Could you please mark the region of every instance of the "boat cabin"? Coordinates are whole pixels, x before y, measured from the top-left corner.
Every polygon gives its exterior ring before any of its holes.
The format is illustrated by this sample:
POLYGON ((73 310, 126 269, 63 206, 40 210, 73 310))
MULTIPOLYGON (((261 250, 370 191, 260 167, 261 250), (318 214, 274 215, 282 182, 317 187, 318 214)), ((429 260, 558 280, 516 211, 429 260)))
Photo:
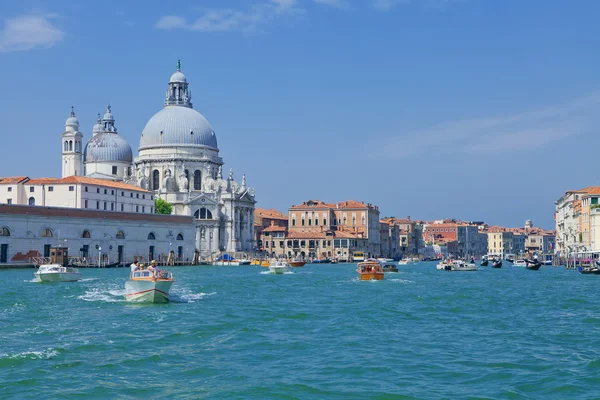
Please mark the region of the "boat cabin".
POLYGON ((53 247, 51 248, 50 249, 50 263, 53 264, 58 264, 67 267, 68 265, 69 260, 68 255, 68 248, 66 247, 53 247))

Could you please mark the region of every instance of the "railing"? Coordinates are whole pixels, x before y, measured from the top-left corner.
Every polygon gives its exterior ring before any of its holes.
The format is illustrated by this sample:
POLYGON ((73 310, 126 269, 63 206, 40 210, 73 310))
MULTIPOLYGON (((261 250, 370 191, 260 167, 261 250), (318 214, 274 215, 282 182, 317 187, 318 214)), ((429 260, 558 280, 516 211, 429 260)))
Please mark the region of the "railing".
POLYGON ((43 264, 48 264, 51 262, 51 258, 49 257, 32 257, 29 261, 37 267, 38 267, 43 264))

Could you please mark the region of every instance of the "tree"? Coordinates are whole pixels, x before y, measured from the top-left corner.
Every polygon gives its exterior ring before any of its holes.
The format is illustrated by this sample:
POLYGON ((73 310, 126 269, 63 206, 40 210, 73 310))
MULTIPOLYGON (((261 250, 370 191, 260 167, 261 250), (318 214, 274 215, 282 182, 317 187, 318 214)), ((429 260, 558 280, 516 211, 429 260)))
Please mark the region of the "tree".
POLYGON ((155 214, 171 214, 173 209, 173 205, 164 200, 163 199, 155 198, 155 214))

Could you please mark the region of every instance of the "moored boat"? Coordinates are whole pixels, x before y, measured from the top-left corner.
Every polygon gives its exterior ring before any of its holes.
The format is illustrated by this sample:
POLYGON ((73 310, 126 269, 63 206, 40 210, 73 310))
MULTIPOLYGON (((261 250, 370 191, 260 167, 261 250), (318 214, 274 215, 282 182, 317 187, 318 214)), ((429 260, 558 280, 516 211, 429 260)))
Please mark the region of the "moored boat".
POLYGON ((355 251, 352 256, 353 262, 361 262, 365 261, 366 257, 364 252, 355 251))
POLYGON ((451 271, 476 271, 477 267, 475 263, 468 262, 461 260, 457 260, 452 263, 450 263, 451 271))
POLYGON ((450 260, 443 260, 439 262, 436 267, 437 270, 442 270, 451 271, 451 269, 450 260))
POLYGON ((489 262, 488 258, 484 256, 481 261, 480 264, 480 266, 488 266, 489 262))
POLYGON ((381 266, 379 262, 375 260, 369 260, 358 263, 357 267, 357 271, 360 280, 384 280, 384 273, 381 266))
POLYGON ((577 269, 580 274, 600 274, 600 269, 596 267, 591 267, 593 266, 586 267, 578 266, 577 269))
POLYGON ((526 267, 527 264, 526 263, 524 259, 518 259, 513 262, 513 266, 516 267, 526 267))
POLYGON ((55 247, 50 249, 50 264, 43 264, 39 266, 38 270, 34 273, 34 277, 37 282, 74 282, 82 279, 82 275, 77 268, 75 268, 68 266, 68 248, 64 247, 55 247))
POLYGON ((499 259, 495 259, 492 264, 492 268, 501 268, 502 266, 502 260, 498 258, 499 259))
POLYGON ((531 270, 535 270, 535 271, 539 270, 542 265, 537 259, 532 260, 534 261, 529 260, 525 260, 526 265, 526 269, 531 270))
POLYGON ((133 271, 130 276, 130 279, 125 282, 125 297, 127 301, 161 303, 169 302, 169 291, 174 281, 172 273, 161 270, 154 271, 146 269, 133 271))
POLYGON ((290 264, 283 260, 272 261, 269 267, 270 272, 273 274, 282 274, 289 271, 290 269, 290 264))

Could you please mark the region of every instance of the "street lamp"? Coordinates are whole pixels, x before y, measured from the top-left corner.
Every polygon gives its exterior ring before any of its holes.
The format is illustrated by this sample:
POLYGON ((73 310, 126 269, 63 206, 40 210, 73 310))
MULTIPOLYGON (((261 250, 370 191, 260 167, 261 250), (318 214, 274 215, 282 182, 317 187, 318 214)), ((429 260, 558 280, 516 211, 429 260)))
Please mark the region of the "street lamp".
POLYGON ((102 248, 100 247, 98 247, 99 254, 98 259, 98 267, 102 266, 101 265, 101 252, 102 248))

